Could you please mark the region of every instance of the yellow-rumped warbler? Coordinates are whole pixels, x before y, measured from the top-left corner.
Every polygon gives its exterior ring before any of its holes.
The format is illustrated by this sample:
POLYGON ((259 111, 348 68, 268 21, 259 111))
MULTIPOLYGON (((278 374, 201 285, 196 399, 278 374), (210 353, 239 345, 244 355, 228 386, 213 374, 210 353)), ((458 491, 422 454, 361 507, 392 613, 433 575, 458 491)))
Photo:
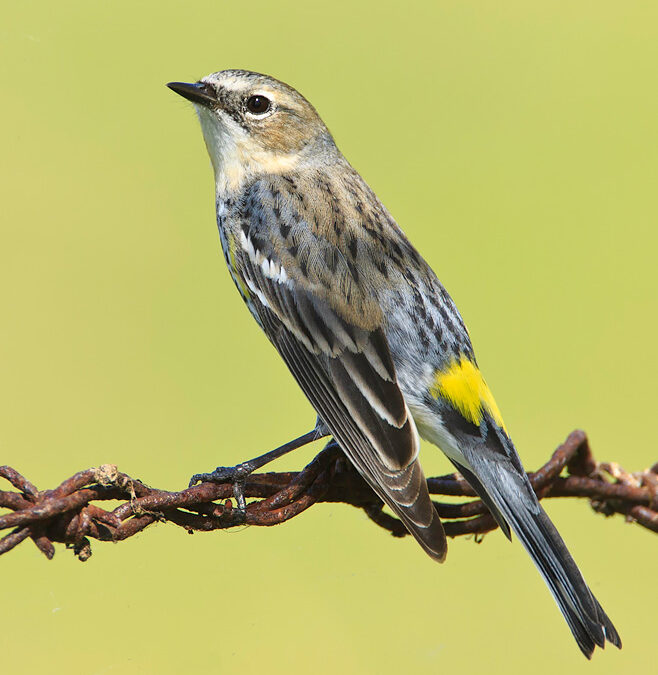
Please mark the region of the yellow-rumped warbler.
MULTIPOLYGON (((274 345, 319 416, 316 430, 252 463, 241 465, 245 472, 300 444, 329 433, 380 498, 394 511, 429 555, 442 562, 446 554, 446 535, 430 498, 418 457, 419 435, 440 447, 483 500, 505 534, 516 533, 543 576, 583 653, 589 658, 596 645, 622 645, 617 631, 591 592, 561 538, 535 496, 492 395, 479 370, 466 327, 451 297, 367 184, 342 155, 313 106, 291 87, 268 76, 241 70, 215 72, 194 84, 175 82, 167 86, 195 104, 215 174, 217 223, 224 255, 232 277, 249 310, 274 345)), ((194 479, 224 479, 227 473, 219 468, 212 474, 198 474, 194 479)))

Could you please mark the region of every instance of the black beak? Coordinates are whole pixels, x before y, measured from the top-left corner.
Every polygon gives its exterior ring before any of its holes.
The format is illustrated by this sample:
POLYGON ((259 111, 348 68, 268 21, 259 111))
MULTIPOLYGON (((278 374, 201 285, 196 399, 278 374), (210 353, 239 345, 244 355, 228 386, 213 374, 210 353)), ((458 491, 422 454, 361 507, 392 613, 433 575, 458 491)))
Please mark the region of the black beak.
POLYGON ((217 97, 215 92, 210 85, 200 82, 196 83, 174 82, 169 82, 166 86, 176 93, 193 102, 207 107, 213 104, 217 103, 217 97))

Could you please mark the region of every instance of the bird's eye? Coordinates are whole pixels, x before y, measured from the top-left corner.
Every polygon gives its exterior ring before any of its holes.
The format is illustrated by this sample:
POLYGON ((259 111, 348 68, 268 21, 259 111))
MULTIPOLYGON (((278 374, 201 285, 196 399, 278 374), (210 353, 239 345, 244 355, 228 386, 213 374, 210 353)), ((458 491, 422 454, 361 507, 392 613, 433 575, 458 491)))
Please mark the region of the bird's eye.
POLYGON ((271 108, 271 101, 266 97, 262 95, 253 95, 246 100, 246 108, 250 113, 260 115, 267 113, 271 108))

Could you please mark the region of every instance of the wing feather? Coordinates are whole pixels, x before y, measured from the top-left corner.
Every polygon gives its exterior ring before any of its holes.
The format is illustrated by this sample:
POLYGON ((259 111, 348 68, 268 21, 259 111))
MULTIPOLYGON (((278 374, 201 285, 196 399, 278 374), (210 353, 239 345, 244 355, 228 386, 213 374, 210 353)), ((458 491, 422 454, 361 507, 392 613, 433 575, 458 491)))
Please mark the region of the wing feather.
MULTIPOLYGON (((247 243, 236 257, 236 262, 253 296, 250 304, 260 323, 318 414, 356 468, 377 494, 400 518, 430 556, 438 560, 444 560, 447 548, 444 530, 429 496, 424 475, 417 459, 419 440, 416 428, 398 385, 387 341, 381 329, 367 330, 348 321, 334 310, 327 301, 307 289, 301 288, 290 278, 281 274, 282 267, 273 250, 260 251, 246 236, 247 243)), ((267 246, 259 239, 260 246, 267 246)))

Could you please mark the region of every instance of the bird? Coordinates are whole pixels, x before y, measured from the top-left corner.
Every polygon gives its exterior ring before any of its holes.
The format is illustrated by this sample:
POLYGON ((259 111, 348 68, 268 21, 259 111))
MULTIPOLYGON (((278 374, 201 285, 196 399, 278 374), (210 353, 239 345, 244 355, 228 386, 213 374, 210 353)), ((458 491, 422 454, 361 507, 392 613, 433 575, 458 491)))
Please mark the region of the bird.
POLYGON ((191 482, 234 478, 237 488, 246 475, 269 460, 316 438, 330 436, 381 500, 390 507, 429 556, 441 563, 447 555, 446 533, 430 497, 419 459, 420 436, 439 448, 474 489, 509 540, 513 531, 537 566, 583 654, 590 659, 596 646, 621 645, 619 634, 586 583, 562 539, 536 497, 493 396, 479 368, 465 323, 448 292, 367 183, 345 158, 313 105, 292 87, 272 77, 247 70, 232 69, 215 72, 195 82, 170 82, 166 86, 194 104, 214 172, 216 219, 223 253, 233 282, 253 317, 276 349, 318 416, 314 430, 255 460, 194 476, 191 482))

